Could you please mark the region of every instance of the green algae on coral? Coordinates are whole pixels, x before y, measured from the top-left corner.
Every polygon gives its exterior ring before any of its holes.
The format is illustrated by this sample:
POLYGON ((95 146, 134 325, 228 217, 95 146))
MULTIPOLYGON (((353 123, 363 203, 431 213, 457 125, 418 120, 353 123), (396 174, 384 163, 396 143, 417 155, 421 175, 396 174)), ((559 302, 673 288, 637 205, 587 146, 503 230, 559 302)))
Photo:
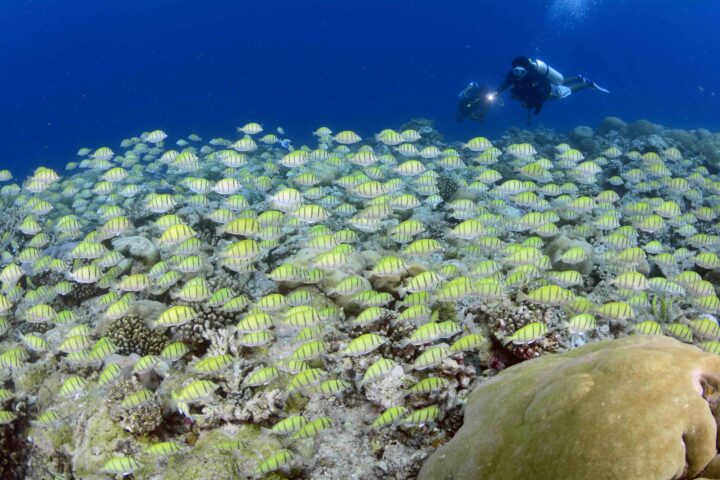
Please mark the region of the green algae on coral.
POLYGON ((168 458, 167 467, 163 470, 157 469, 161 479, 171 480, 181 478, 189 478, 200 480, 239 479, 247 478, 262 459, 282 447, 279 441, 270 436, 264 435, 261 428, 251 425, 246 425, 238 429, 224 428, 202 432, 192 449, 180 455, 173 455, 168 458), (222 442, 237 441, 240 448, 236 450, 218 449, 222 442))

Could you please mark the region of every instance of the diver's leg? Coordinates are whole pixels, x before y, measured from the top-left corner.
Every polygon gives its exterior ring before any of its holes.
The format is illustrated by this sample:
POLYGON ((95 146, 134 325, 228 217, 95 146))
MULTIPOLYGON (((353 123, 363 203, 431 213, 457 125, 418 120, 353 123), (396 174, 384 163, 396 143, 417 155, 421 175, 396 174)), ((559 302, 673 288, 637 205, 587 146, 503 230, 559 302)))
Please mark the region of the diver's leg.
POLYGON ((550 93, 548 97, 549 100, 553 100, 566 98, 573 93, 572 89, 568 85, 563 85, 551 84, 550 93))
POLYGON ((594 84, 590 83, 581 82, 577 82, 569 85, 564 85, 570 88, 572 93, 575 93, 581 90, 588 88, 592 88, 594 84))
POLYGON ((591 88, 605 93, 609 93, 609 91, 601 87, 597 84, 588 78, 581 75, 576 75, 576 76, 567 78, 563 81, 563 85, 569 87, 573 93, 587 88, 591 88))

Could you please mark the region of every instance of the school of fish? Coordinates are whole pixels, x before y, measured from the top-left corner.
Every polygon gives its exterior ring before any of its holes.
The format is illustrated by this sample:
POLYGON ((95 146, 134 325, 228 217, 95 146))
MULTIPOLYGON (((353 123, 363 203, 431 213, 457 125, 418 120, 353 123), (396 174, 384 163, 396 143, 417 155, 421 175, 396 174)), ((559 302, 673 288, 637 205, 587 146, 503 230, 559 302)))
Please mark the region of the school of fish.
MULTIPOLYGON (((495 144, 479 136, 461 144, 443 145, 428 139, 423 131, 386 129, 365 139, 349 129, 335 133, 325 126, 314 131, 315 145, 297 147, 254 122, 238 128, 238 138, 202 140, 197 134, 171 143, 163 130, 148 131, 112 147, 82 148, 63 173, 42 166, 23 182, 13 183, 11 171, 0 170, 2 219, 0 237, 0 430, 19 420, 17 405, 29 395, 15 386, 20 373, 37 365, 58 365, 56 402, 75 402, 92 392, 101 393, 123 379, 135 378, 145 387, 127 393, 117 406, 130 411, 156 401, 185 422, 199 424, 212 408, 279 390, 286 405, 294 398, 328 399, 336 414, 316 416, 297 408, 276 411, 258 426, 283 447, 244 459, 237 478, 283 478, 303 472, 308 450, 297 445, 310 439, 318 450, 333 442, 332 432, 344 428, 343 407, 360 401, 371 405, 360 437, 384 429, 418 435, 440 423, 450 408, 461 408, 458 381, 445 365, 452 362, 479 367, 478 358, 494 347, 541 344, 548 335, 566 335, 574 346, 593 340, 601 329, 609 335, 665 334, 720 355, 719 299, 716 292, 720 260, 720 178, 675 146, 659 151, 624 151, 612 144, 601 152, 583 152, 570 145, 495 144), (168 338, 160 353, 122 358, 113 340, 101 333, 100 324, 121 320, 147 300, 163 305, 145 323, 168 338), (566 320, 558 325, 536 320, 498 339, 488 327, 459 312, 472 303, 495 305, 521 303, 559 310, 566 320), (233 316, 238 322, 205 334, 205 344, 189 344, 175 335, 203 315, 204 307, 233 316), (367 397, 368 389, 392 376, 403 386, 390 405, 367 397), (118 241, 144 237, 159 254, 149 261, 118 241), (214 289, 211 279, 221 271, 236 283, 214 289), (81 291, 86 292, 80 302, 69 301, 81 291)), ((162 459, 193 450, 184 437, 160 428, 150 437, 138 438, 131 451, 97 451, 102 475, 162 474, 162 459)), ((37 428, 52 429, 74 420, 52 407, 21 413, 37 428)), ((243 452, 240 439, 216 446, 222 451, 243 452)))

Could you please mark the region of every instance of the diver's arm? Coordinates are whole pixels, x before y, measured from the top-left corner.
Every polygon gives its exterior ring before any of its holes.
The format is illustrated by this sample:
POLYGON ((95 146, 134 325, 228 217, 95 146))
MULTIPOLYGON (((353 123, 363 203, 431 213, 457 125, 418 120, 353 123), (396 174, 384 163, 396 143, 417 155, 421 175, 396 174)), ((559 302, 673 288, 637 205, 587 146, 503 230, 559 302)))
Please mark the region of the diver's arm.
POLYGON ((512 80, 509 74, 498 87, 496 91, 498 95, 499 94, 501 93, 512 85, 512 80))

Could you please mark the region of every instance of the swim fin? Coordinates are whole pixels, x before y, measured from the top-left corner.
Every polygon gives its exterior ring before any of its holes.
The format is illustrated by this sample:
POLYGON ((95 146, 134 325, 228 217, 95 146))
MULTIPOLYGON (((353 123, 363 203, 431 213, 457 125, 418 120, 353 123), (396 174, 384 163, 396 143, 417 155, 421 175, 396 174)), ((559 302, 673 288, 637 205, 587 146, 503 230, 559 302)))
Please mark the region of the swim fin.
POLYGON ((592 87, 595 89, 604 93, 611 93, 607 89, 600 87, 597 83, 593 82, 592 83, 592 87))
POLYGON ((583 76, 583 75, 578 74, 576 77, 581 81, 586 84, 588 84, 594 89, 600 91, 604 93, 611 93, 606 89, 599 86, 599 85, 588 78, 583 76))

